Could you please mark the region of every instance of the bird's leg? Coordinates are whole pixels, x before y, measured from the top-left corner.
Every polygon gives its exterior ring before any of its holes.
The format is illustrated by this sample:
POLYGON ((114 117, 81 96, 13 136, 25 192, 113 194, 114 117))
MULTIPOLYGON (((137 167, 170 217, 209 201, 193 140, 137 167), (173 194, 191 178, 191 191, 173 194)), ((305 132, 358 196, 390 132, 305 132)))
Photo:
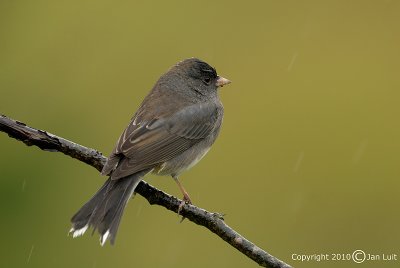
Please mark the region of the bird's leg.
POLYGON ((178 210, 178 215, 179 215, 185 203, 193 204, 188 193, 180 182, 177 176, 173 176, 173 178, 177 184, 181 191, 183 195, 183 200, 180 204, 178 210))

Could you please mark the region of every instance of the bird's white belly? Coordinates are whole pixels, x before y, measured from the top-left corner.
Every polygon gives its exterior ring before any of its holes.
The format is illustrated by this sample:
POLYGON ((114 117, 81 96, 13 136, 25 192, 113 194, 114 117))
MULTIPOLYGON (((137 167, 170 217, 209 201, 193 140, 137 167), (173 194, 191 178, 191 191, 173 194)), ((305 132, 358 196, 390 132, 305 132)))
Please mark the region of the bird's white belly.
POLYGON ((210 149, 210 147, 204 150, 192 160, 190 164, 187 166, 185 170, 187 170, 191 168, 197 164, 207 153, 210 149))
POLYGON ((157 175, 168 175, 177 176, 181 173, 191 168, 195 165, 206 155, 210 148, 211 147, 208 147, 200 151, 194 150, 189 150, 185 152, 177 157, 160 165, 159 168, 154 171, 157 175))

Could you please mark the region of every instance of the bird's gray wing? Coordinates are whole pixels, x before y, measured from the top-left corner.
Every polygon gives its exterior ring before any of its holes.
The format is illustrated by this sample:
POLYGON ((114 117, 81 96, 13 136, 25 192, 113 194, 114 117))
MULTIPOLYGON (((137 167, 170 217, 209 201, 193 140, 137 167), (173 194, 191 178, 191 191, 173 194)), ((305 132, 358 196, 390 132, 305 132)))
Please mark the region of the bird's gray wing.
POLYGON ((215 127, 219 117, 219 108, 214 104, 195 104, 187 107, 167 117, 161 118, 154 118, 150 120, 140 122, 136 122, 134 118, 121 136, 114 151, 114 157, 118 158, 111 173, 111 179, 117 179, 122 178, 146 168, 151 168, 159 164, 169 160, 177 156, 212 133, 215 127))

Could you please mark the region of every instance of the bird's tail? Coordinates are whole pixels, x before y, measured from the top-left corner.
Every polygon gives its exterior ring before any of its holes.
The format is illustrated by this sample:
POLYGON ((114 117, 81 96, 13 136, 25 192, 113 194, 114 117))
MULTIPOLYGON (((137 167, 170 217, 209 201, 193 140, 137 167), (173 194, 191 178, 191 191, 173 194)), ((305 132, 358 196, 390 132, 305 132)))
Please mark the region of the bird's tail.
POLYGON ((126 177, 116 180, 109 178, 101 188, 71 219, 72 225, 70 232, 75 237, 82 236, 89 227, 93 227, 93 232, 97 229, 101 236, 100 242, 103 246, 107 239, 110 238, 111 244, 114 244, 115 238, 124 209, 138 184, 142 178, 148 171, 142 171, 126 177))

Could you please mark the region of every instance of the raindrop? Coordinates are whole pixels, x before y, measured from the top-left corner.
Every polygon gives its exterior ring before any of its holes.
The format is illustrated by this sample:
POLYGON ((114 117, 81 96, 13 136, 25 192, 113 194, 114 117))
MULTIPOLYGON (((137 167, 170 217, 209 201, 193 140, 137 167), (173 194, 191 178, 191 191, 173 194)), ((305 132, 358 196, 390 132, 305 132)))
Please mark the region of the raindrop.
POLYGON ((359 162, 361 158, 364 154, 369 140, 365 139, 361 141, 359 145, 352 158, 353 163, 355 163, 355 164, 359 162))
POLYGON ((298 55, 297 51, 296 53, 294 53, 292 58, 287 68, 288 72, 289 72, 291 71, 296 60, 298 55))
POLYGON ((136 217, 140 217, 139 216, 142 210, 143 206, 142 204, 140 205, 139 205, 136 213, 136 217))
POLYGON ((22 192, 24 192, 26 187, 26 181, 24 178, 22 185, 22 192))
POLYGON ((294 166, 294 173, 295 173, 299 170, 300 166, 302 163, 304 156, 304 152, 301 152, 299 155, 299 156, 294 166))
POLYGON ((28 264, 30 260, 34 249, 34 245, 32 245, 29 255, 27 261, 28 264))

